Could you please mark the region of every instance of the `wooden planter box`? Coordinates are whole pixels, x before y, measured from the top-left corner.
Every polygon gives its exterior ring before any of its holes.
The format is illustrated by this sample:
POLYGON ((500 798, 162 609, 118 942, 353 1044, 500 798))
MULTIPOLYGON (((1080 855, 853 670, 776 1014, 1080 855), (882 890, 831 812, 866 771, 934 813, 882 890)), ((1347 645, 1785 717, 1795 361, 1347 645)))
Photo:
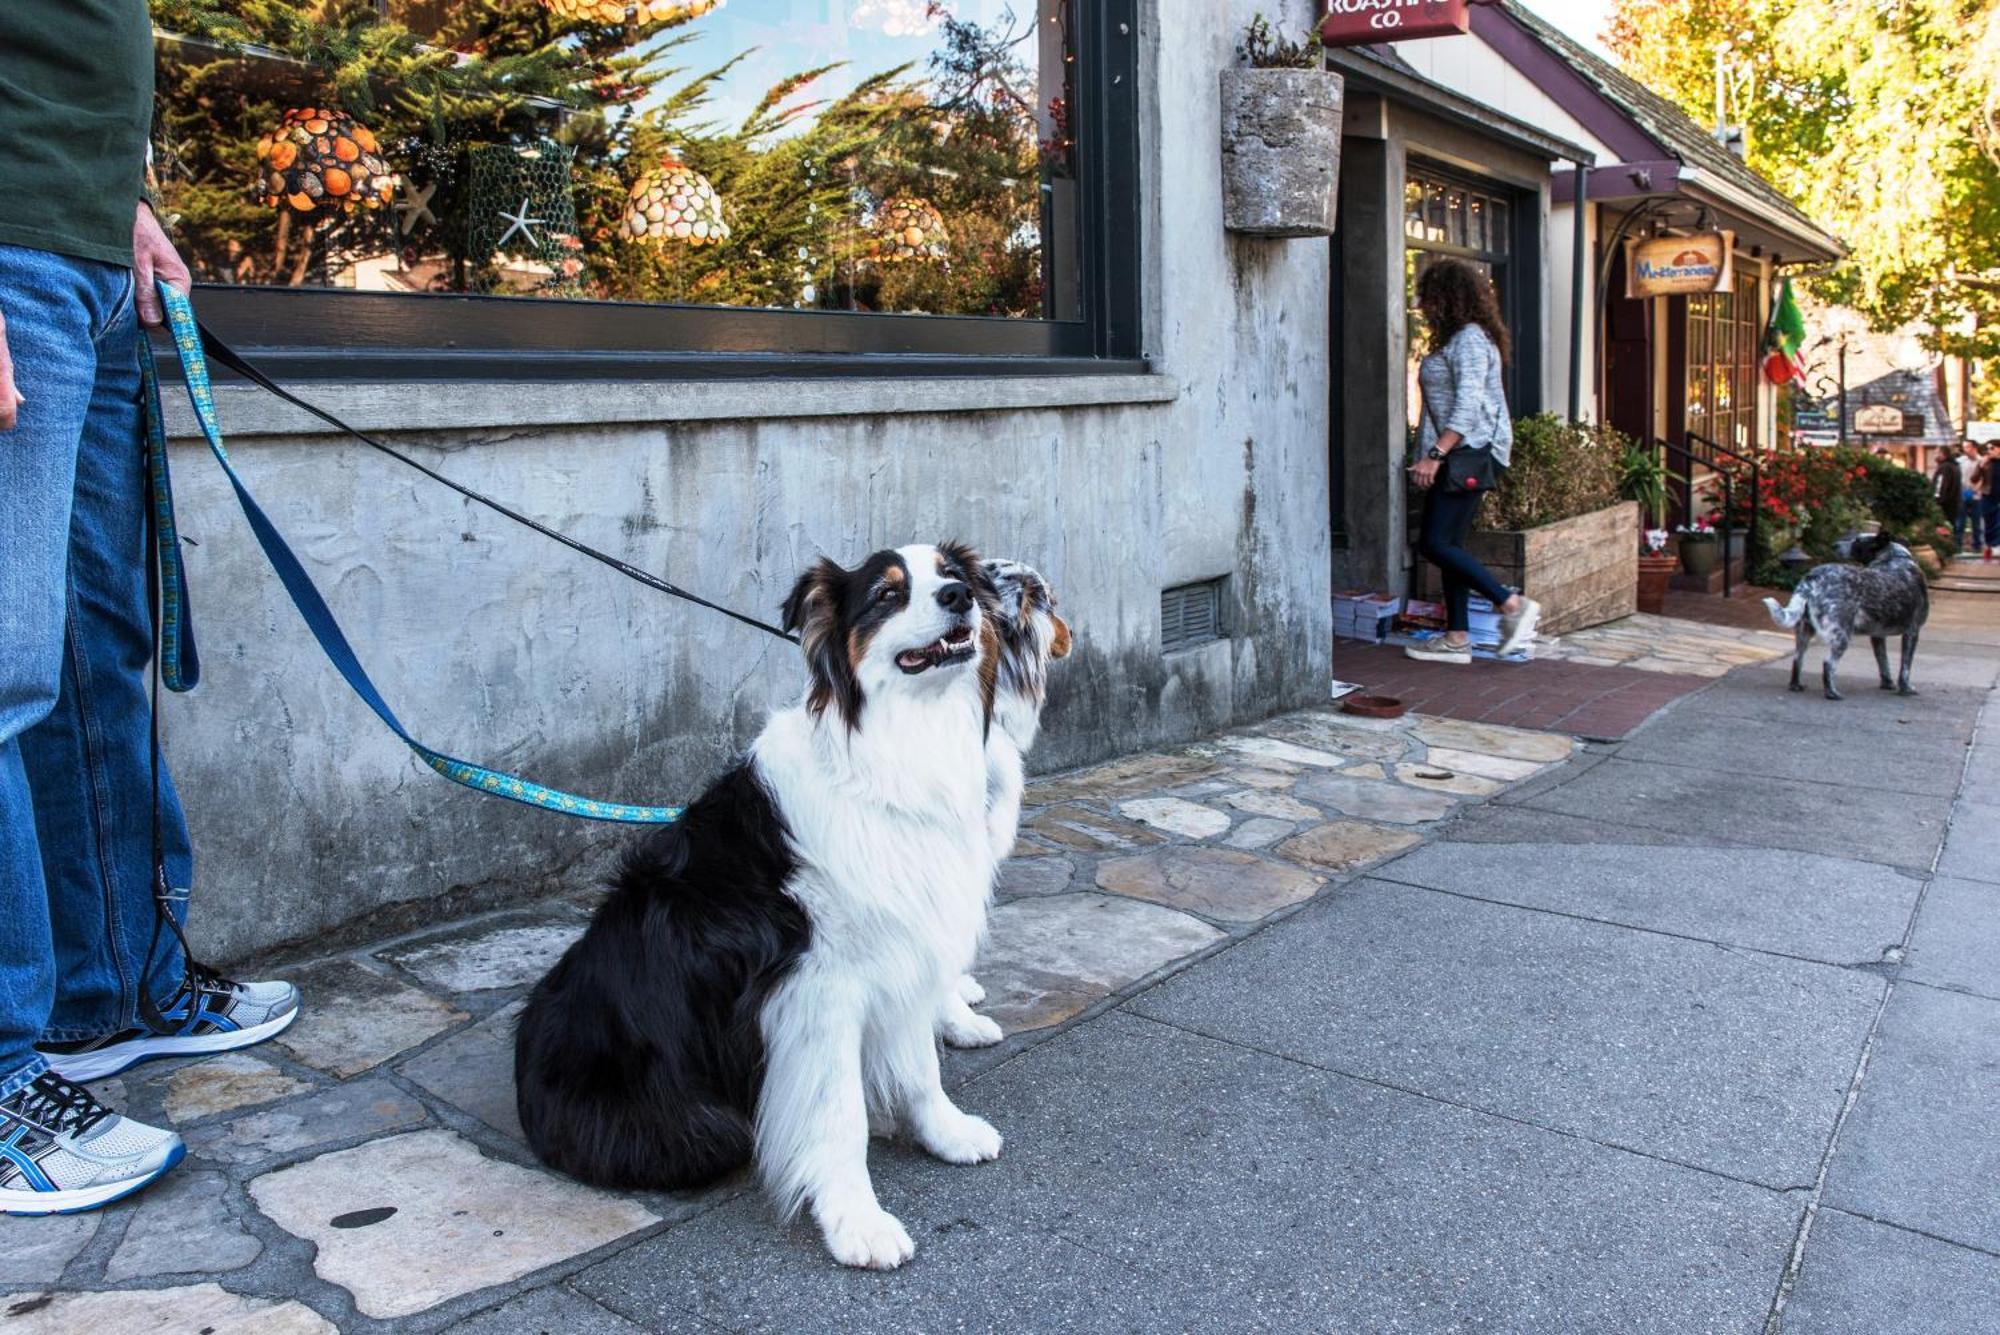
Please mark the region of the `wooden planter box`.
MULTIPOLYGON (((1518 588, 1544 605, 1539 634, 1557 635, 1631 615, 1636 609, 1640 520, 1637 503, 1623 502, 1603 510, 1525 531, 1474 532, 1465 546, 1502 584, 1518 588)), ((1422 596, 1429 600, 1442 597, 1437 568, 1419 558, 1422 596)))
POLYGON ((1229 231, 1268 237, 1323 237, 1332 235, 1336 219, 1344 85, 1340 74, 1321 69, 1228 69, 1220 73, 1224 223, 1229 231))

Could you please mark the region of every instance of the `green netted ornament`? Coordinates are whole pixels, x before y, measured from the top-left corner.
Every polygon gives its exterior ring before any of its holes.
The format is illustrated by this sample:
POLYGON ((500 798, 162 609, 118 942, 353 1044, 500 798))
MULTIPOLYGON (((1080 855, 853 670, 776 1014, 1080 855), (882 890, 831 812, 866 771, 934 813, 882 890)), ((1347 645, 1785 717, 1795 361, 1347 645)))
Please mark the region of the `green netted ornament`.
POLYGON ((582 250, 570 188, 572 149, 544 138, 529 145, 475 145, 470 151, 467 258, 474 267, 471 286, 478 291, 507 291, 556 296, 580 295, 584 277, 582 250))

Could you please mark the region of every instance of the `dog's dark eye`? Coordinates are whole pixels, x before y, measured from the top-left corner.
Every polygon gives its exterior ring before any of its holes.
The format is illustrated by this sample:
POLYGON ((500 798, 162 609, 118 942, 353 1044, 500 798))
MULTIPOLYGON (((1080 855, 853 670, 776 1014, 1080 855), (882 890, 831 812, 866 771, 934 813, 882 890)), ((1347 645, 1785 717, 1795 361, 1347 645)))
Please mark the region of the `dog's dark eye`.
POLYGON ((902 591, 898 585, 883 585, 875 592, 874 601, 878 603, 886 603, 900 596, 902 591))

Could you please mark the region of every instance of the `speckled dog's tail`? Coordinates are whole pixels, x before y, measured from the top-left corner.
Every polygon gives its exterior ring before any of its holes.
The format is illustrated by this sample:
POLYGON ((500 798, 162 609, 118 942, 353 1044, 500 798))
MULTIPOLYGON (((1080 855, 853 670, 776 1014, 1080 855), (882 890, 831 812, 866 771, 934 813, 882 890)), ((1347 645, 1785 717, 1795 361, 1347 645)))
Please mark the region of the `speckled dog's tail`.
POLYGON ((1776 625, 1785 629, 1795 628, 1807 612, 1807 600, 1803 591, 1795 591, 1788 604, 1781 606, 1774 598, 1765 597, 1763 601, 1776 625))

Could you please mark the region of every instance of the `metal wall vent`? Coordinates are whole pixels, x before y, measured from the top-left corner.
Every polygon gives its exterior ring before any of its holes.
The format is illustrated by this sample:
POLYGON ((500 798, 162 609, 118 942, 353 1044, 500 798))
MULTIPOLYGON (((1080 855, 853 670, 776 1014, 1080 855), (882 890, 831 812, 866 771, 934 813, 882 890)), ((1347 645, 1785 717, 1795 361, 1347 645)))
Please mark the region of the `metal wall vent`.
POLYGON ((1163 591, 1161 598, 1162 652, 1175 652, 1222 638, 1222 578, 1174 587, 1163 591))

